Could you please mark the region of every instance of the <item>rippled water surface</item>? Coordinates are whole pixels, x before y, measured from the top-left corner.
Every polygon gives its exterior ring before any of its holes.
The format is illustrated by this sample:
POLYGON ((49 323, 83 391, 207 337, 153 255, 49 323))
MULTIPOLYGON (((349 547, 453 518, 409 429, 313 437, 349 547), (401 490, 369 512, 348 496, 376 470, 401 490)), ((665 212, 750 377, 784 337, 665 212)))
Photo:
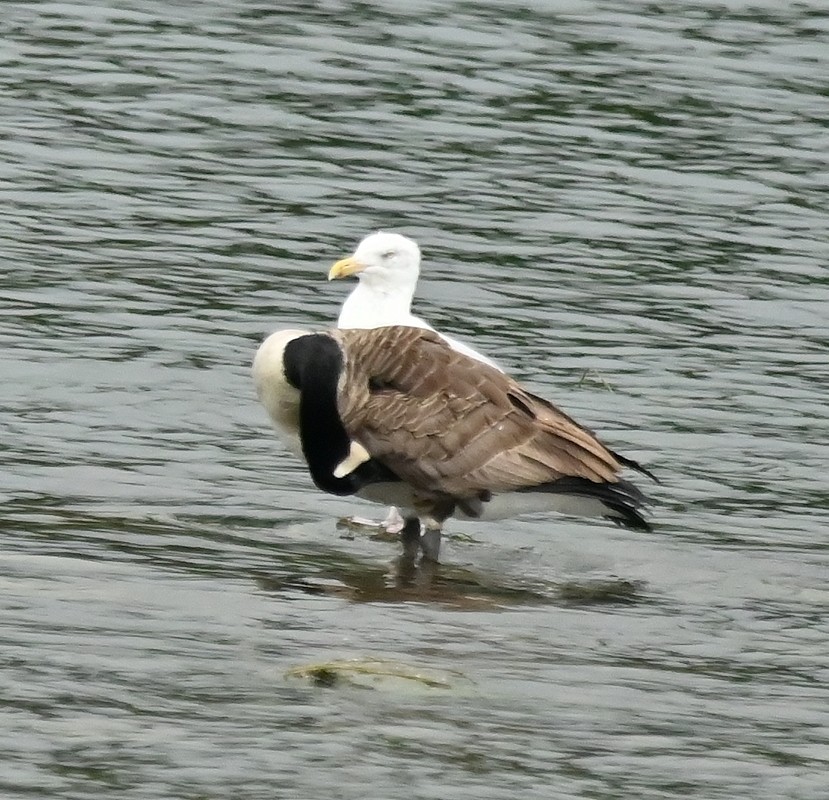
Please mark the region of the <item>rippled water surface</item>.
POLYGON ((296 3, 106 1, 4 3, 0 31, 0 251, 2 255, 0 486, 0 787, 4 798, 579 798, 828 798, 829 760, 829 482, 829 202, 829 17, 824 3, 568 1, 296 3), (452 522, 439 569, 411 569, 397 562, 397 545, 336 527, 338 517, 381 510, 319 493, 274 438, 252 392, 248 363, 262 335, 280 326, 330 326, 349 287, 324 281, 329 265, 377 227, 398 229, 420 241, 425 260, 416 309, 440 328, 466 339, 656 472, 652 535, 566 518, 528 518, 485 526, 452 522))

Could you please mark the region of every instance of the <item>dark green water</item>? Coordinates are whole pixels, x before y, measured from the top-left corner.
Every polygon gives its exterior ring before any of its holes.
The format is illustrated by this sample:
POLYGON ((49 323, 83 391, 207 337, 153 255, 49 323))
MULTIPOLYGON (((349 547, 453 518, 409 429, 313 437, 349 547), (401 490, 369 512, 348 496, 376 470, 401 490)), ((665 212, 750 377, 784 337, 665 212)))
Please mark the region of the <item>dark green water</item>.
POLYGON ((0 792, 3 798, 356 799, 734 798, 818 800, 829 797, 829 414, 829 83, 829 14, 824 3, 728 2, 231 3, 230 2, 4 3, 0 23, 0 312, 0 792), (419 240, 426 259, 416 309, 441 329, 466 339, 660 475, 651 535, 565 518, 530 518, 483 526, 453 523, 438 574, 400 571, 394 544, 342 536, 336 518, 380 509, 319 494, 270 432, 249 379, 249 361, 263 335, 278 327, 330 325, 349 286, 324 282, 329 265, 376 227, 394 228, 419 240), (447 678, 448 688, 404 680, 320 688, 288 671, 340 659, 377 660, 447 678))

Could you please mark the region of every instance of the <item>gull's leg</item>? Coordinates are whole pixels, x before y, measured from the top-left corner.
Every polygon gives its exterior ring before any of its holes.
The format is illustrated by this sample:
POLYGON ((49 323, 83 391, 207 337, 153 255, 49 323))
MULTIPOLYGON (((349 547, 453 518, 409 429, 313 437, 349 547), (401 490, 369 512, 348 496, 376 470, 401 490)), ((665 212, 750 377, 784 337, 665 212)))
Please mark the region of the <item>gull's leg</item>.
POLYGON ((402 532, 406 523, 399 511, 395 506, 391 506, 385 519, 380 524, 387 533, 392 534, 402 532))
POLYGON ((392 506, 388 510, 386 517, 381 521, 374 519, 356 516, 341 518, 338 522, 338 527, 365 529, 373 530, 381 535, 383 534, 394 535, 400 533, 404 526, 405 520, 396 507, 392 506))

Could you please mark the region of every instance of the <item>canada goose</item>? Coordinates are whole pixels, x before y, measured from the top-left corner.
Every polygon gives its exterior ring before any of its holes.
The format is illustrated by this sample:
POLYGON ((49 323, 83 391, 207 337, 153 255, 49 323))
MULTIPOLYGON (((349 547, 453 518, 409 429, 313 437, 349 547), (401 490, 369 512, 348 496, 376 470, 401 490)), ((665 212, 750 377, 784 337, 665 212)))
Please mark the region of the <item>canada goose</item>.
MULTIPOLYGON (((343 304, 337 324, 340 329, 363 329, 399 325, 434 330, 428 323, 411 313, 411 304, 418 280, 421 256, 419 247, 413 240, 396 233, 380 231, 364 237, 352 255, 333 264, 328 275, 329 280, 357 276, 358 283, 343 304)), ((456 350, 492 366, 497 366, 492 360, 460 341, 441 333, 442 337, 456 350)))
POLYGON ((435 332, 419 328, 391 326, 364 330, 335 330, 315 333, 296 330, 277 331, 265 340, 254 358, 253 374, 258 396, 289 448, 304 457, 315 485, 328 493, 361 497, 402 508, 405 517, 404 538, 419 540, 425 557, 438 560, 441 527, 448 517, 489 520, 530 512, 554 511, 588 517, 605 517, 618 524, 640 530, 651 529, 641 513, 646 499, 639 489, 618 475, 624 466, 654 477, 645 468, 607 448, 590 432, 547 401, 532 394, 500 370, 457 351, 435 332))

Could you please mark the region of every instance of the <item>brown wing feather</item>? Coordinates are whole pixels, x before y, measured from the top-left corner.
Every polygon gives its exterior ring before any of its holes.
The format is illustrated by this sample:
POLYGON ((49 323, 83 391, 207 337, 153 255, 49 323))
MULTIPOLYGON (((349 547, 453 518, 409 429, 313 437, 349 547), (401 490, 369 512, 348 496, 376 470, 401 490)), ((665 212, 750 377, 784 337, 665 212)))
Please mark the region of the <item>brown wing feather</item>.
POLYGON ((413 328, 393 327, 368 330, 339 330, 332 333, 343 345, 347 363, 339 394, 340 415, 348 433, 378 459, 422 493, 470 498, 486 491, 499 492, 536 486, 571 475, 599 482, 615 481, 621 465, 594 435, 546 401, 525 391, 517 382, 492 367, 456 352, 434 332, 413 328))

